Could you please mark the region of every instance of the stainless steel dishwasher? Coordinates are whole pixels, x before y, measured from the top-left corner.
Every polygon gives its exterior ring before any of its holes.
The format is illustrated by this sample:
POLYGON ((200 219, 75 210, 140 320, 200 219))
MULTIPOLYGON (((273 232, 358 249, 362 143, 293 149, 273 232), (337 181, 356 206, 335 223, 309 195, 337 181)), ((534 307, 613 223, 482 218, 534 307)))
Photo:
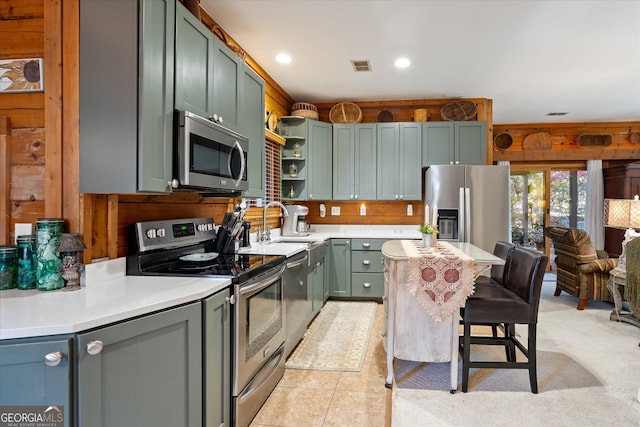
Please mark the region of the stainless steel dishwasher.
POLYGON ((308 314, 311 310, 311 302, 308 298, 307 279, 308 251, 303 251, 286 259, 286 268, 283 278, 284 286, 283 293, 285 305, 285 327, 286 331, 285 350, 285 357, 288 357, 298 343, 302 339, 307 328, 308 314))

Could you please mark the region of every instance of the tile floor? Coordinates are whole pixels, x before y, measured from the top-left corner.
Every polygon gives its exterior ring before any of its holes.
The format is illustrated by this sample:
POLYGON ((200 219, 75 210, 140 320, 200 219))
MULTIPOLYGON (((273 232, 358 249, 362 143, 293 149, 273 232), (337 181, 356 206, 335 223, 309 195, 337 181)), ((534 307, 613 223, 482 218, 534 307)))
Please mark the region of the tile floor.
POLYGON ((385 388, 386 364, 386 354, 383 347, 382 334, 384 327, 384 309, 382 304, 378 304, 376 311, 368 347, 362 370, 357 372, 320 371, 287 369, 282 379, 252 422, 251 427, 313 427, 317 426, 332 427, 389 427, 391 423, 391 390, 385 388))

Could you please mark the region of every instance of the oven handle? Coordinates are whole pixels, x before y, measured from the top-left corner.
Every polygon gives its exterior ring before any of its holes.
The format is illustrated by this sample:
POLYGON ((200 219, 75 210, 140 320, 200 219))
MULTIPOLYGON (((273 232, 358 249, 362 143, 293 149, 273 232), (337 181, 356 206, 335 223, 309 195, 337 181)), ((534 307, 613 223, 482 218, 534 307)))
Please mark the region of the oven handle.
POLYGON ((278 267, 277 272, 273 275, 269 274, 269 277, 258 281, 250 285, 243 286, 241 285, 239 289, 239 296, 243 297, 249 295, 251 295, 267 287, 273 283, 281 279, 286 268, 286 264, 283 263, 282 265, 278 267))
MULTIPOLYGON (((244 152, 240 144, 236 139, 233 149, 235 149, 240 153, 241 169, 238 178, 234 179, 234 183, 237 188, 240 184, 244 175, 246 164, 244 156, 244 152)), ((232 155, 233 154, 229 153, 228 162, 228 172, 229 176, 233 178, 232 173, 231 165, 232 159, 232 155)))

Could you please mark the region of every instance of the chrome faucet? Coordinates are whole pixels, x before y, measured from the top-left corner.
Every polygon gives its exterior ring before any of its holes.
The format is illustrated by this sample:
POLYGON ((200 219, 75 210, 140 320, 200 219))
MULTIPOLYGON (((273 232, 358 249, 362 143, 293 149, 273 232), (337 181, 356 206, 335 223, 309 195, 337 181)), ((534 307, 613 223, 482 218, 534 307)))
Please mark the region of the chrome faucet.
POLYGON ((268 203, 264 206, 263 215, 263 224, 262 231, 258 230, 257 237, 257 243, 270 243, 271 239, 270 232, 267 228, 267 209, 272 206, 278 206, 282 209, 284 218, 288 216, 288 212, 285 206, 281 202, 273 201, 268 203))

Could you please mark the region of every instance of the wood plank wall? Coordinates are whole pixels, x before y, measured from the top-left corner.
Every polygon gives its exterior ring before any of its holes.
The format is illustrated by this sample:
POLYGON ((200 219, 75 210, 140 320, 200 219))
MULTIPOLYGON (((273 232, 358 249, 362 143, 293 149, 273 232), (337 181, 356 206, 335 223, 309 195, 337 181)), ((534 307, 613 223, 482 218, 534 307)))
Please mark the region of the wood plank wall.
MULTIPOLYGON (((0 94, 0 156, 4 179, 0 177, 0 214, 4 214, 0 231, 0 245, 13 241, 12 231, 16 222, 35 224, 35 219, 49 215, 65 215, 67 231, 80 232, 90 249, 85 252, 85 262, 98 258, 124 256, 128 243, 128 225, 138 221, 175 217, 212 216, 219 221, 224 213, 239 200, 224 198, 203 198, 199 195, 179 193, 165 196, 126 195, 89 195, 77 194, 77 152, 79 144, 77 129, 78 105, 78 3, 37 0, 1 0, 0 5, 0 59, 45 57, 45 93, 13 94, 0 94)), ((532 153, 519 153, 517 140, 534 129, 551 129, 555 141, 549 157, 584 157, 585 150, 571 145, 578 133, 613 129, 614 143, 611 149, 588 153, 621 162, 638 161, 637 149, 620 142, 628 125, 635 131, 640 130, 640 121, 621 125, 616 123, 548 125, 493 125, 491 99, 477 98, 478 119, 488 121, 487 140, 492 141, 493 135, 506 129, 514 135, 514 147, 506 153, 499 153, 488 144, 493 160, 505 159, 508 152, 512 161, 523 162, 533 161, 532 153)), ((419 224, 424 211, 421 202, 413 202, 414 217, 405 216, 408 202, 366 202, 367 216, 359 216, 360 202, 324 202, 329 211, 325 218, 319 218, 319 202, 304 203, 310 207, 310 223, 369 224, 419 224), (341 216, 331 217, 330 206, 341 206, 341 216)), ((363 109, 363 122, 374 122, 381 109, 387 109, 393 113, 395 121, 411 121, 415 108, 427 108, 431 121, 439 120, 440 107, 451 100, 400 100, 357 103, 363 109)), ((266 112, 273 111, 280 116, 290 114, 292 103, 306 100, 295 100, 248 55, 245 61, 266 80, 266 112)), ((328 113, 335 103, 323 103, 318 105, 321 120, 328 121, 328 113)), ((261 209, 253 208, 247 217, 256 226, 262 222, 261 209)), ((278 209, 271 209, 267 221, 272 228, 278 226, 278 209)), ((202 11, 202 21, 211 28, 217 23, 202 11)), ((228 43, 236 42, 225 32, 228 43)))

